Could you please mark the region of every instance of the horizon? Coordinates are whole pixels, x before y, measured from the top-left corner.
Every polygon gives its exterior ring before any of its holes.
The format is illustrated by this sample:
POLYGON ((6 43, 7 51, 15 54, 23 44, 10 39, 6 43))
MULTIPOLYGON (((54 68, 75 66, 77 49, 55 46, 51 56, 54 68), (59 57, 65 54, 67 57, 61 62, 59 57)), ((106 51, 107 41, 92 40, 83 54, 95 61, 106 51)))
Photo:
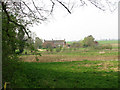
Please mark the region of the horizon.
MULTIPOLYGON (((46 41, 49 40, 64 40, 67 42, 76 42, 81 41, 83 40, 79 40, 67 41, 65 40, 67 39, 42 39, 43 41, 46 40, 46 41)), ((115 41, 113 40, 117 41, 120 39, 106 39, 96 40, 95 38, 95 41, 115 41)), ((41 38, 40 37, 40 39, 41 39, 41 38)))

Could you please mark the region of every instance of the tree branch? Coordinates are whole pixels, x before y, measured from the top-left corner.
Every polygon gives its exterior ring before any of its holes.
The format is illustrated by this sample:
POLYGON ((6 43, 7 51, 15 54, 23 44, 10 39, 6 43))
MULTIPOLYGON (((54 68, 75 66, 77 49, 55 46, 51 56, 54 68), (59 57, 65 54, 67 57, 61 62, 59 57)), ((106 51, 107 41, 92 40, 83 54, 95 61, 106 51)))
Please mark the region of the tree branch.
POLYGON ((50 15, 53 11, 55 4, 52 0, 50 0, 52 3, 52 7, 50 13, 50 15))
POLYGON ((4 2, 2 2, 2 8, 5 13, 7 16, 8 22, 11 22, 18 26, 22 28, 27 35, 29 39, 29 35, 28 32, 27 32, 25 27, 23 25, 19 24, 16 22, 12 20, 11 19, 6 9, 4 2))
POLYGON ((104 11, 106 10, 102 8, 98 5, 97 6, 98 2, 90 0, 87 0, 91 2, 90 3, 94 5, 96 7, 104 11))
POLYGON ((34 6, 38 13, 39 13, 40 17, 44 18, 40 20, 44 21, 44 19, 47 19, 43 16, 42 16, 35 4, 33 0, 32 1, 32 2, 34 6))
POLYGON ((59 2, 71 15, 71 12, 61 1, 57 0, 55 1, 59 2))

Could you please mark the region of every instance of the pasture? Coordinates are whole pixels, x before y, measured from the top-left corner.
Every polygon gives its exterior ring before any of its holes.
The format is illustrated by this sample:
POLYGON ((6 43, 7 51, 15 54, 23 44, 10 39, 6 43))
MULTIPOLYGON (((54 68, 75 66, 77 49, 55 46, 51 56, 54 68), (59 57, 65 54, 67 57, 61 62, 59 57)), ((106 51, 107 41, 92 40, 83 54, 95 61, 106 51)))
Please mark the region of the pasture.
MULTIPOLYGON (((53 51, 52 53, 48 52, 44 50, 42 51, 38 51, 43 55, 38 57, 39 60, 37 61, 34 55, 20 55, 19 58, 20 64, 16 66, 17 69, 13 75, 10 84, 11 82, 11 87, 24 88, 118 88, 118 63, 118 48, 117 46, 113 46, 115 47, 111 50, 106 49, 102 50, 99 50, 87 48, 81 48, 76 50, 72 50, 68 49, 66 51, 56 52, 53 51)), ((111 44, 115 44, 117 43, 113 43, 111 44)))
POLYGON ((17 71, 16 72, 13 77, 13 81, 10 82, 14 85, 12 86, 15 87, 22 88, 20 87, 27 88, 117 88, 118 86, 118 65, 117 61, 97 61, 83 60, 85 61, 81 61, 63 62, 51 62, 47 63, 27 62, 22 63, 22 64, 24 68, 21 69, 17 71))

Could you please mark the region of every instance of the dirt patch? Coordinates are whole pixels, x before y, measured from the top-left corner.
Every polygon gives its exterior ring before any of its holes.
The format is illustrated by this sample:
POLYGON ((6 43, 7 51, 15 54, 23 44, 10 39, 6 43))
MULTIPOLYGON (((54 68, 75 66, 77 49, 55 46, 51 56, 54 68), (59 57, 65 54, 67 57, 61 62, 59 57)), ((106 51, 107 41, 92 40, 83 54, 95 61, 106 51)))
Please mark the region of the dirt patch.
POLYGON ((115 71, 119 71, 118 68, 119 67, 115 68, 110 68, 115 71))
POLYGON ((109 69, 116 71, 118 71, 118 67, 116 67, 115 68, 114 63, 105 62, 103 63, 96 64, 96 66, 101 66, 99 67, 98 67, 98 71, 103 71, 101 70, 109 71, 109 69))
POLYGON ((38 56, 39 61, 36 61, 35 56, 27 56, 21 57, 23 56, 20 57, 22 61, 29 62, 58 62, 71 61, 76 61, 89 60, 94 60, 92 61, 97 60, 107 60, 105 61, 109 60, 107 61, 112 60, 118 60, 118 56, 95 56, 91 57, 90 55, 90 57, 86 56, 88 57, 83 56, 85 57, 81 56, 67 56, 63 55, 65 56, 61 55, 45 55, 41 56, 38 56))
POLYGON ((92 66, 90 64, 86 64, 82 66, 88 67, 92 66))
POLYGON ((101 54, 106 53, 104 51, 100 51, 102 52, 98 52, 101 54))

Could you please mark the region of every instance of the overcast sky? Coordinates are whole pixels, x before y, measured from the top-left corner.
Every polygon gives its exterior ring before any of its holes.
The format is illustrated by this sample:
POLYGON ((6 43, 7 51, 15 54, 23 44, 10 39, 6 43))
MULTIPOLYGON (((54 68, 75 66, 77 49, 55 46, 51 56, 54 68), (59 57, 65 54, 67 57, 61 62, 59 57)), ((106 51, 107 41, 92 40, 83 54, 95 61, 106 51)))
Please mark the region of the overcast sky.
POLYGON ((84 37, 88 36, 89 35, 93 35, 93 36, 96 40, 105 39, 118 39, 118 10, 117 10, 112 13, 111 12, 107 10, 106 12, 101 10, 92 5, 87 6, 81 7, 75 10, 74 11, 72 14, 68 14, 67 12, 62 9, 59 9, 59 8, 55 11, 54 16, 49 20, 50 22, 45 23, 37 25, 39 26, 33 25, 35 26, 29 29, 36 33, 38 37, 44 40, 44 39, 48 40, 55 39, 65 39, 67 41, 76 41, 84 39, 84 37))

